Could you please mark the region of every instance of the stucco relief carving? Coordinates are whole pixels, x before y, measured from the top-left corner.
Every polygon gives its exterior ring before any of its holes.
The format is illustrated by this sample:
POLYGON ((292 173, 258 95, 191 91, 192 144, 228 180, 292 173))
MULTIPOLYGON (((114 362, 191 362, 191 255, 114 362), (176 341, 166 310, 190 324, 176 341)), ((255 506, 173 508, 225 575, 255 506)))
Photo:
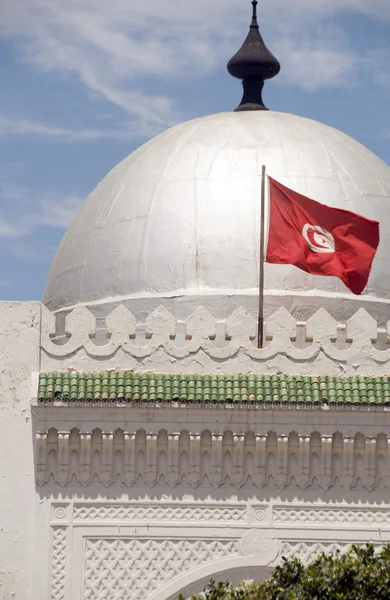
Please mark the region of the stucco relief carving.
POLYGON ((254 508, 253 511, 253 517, 254 521, 261 522, 265 521, 266 519, 266 510, 264 509, 254 508))
POLYGON ((220 507, 207 505, 203 506, 197 505, 182 505, 161 503, 154 505, 148 504, 141 505, 111 504, 87 504, 83 505, 75 504, 74 509, 74 521, 101 521, 105 522, 110 521, 176 521, 194 521, 201 522, 224 521, 245 524, 247 521, 247 510, 246 506, 229 505, 220 507))
POLYGON ((72 563, 72 541, 76 531, 80 531, 84 549, 83 598, 101 598, 102 589, 113 600, 125 597, 131 599, 147 597, 158 586, 191 568, 222 558, 239 555, 239 542, 240 532, 247 524, 248 509, 246 504, 226 504, 219 506, 215 503, 190 504, 159 502, 107 503, 53 502, 51 506, 52 543, 51 556, 52 571, 50 600, 66 600, 70 573, 66 565, 72 563), (132 521, 141 521, 143 525, 155 522, 156 526, 164 528, 176 520, 188 525, 192 522, 208 525, 218 523, 225 530, 227 523, 237 525, 237 539, 223 535, 221 539, 195 537, 145 538, 143 534, 138 537, 132 535, 106 539, 95 535, 91 539, 92 523, 101 532, 102 528, 111 527, 114 520, 123 529, 132 521))
POLYGON ((64 600, 66 587, 66 560, 68 548, 67 547, 67 529, 64 527, 54 527, 52 534, 52 551, 51 582, 51 600, 64 600))
MULTIPOLYGON (((75 559, 71 552, 76 552, 83 565, 78 572, 80 596, 84 600, 97 600, 103 593, 112 600, 133 600, 145 598, 174 578, 195 568, 224 558, 249 557, 264 566, 277 564, 281 556, 297 556, 305 562, 310 561, 321 552, 345 552, 349 546, 345 539, 332 542, 322 540, 320 530, 314 533, 312 529, 323 524, 340 525, 345 518, 349 524, 370 526, 374 524, 389 525, 390 519, 384 508, 364 508, 357 506, 308 506, 285 504, 256 504, 245 502, 226 504, 204 502, 194 503, 160 501, 128 502, 74 502, 52 502, 51 508, 52 548, 51 600, 67 600, 69 591, 70 578, 76 575, 67 568, 75 559), (175 534, 167 536, 167 524, 172 525, 176 521, 181 523, 175 534), (283 538, 287 530, 283 530, 284 524, 288 525, 289 540, 283 538), (207 529, 211 525, 213 530, 208 537, 207 529)), ((355 532, 354 541, 359 545, 365 537, 355 532)))
POLYGON ((97 600, 104 596, 113 600, 140 600, 147 597, 154 590, 175 577, 199 565, 223 558, 238 555, 238 544, 236 540, 221 540, 199 539, 195 540, 163 539, 86 539, 85 546, 84 569, 85 573, 84 586, 84 600, 97 600))
POLYGON ((362 489, 373 491, 390 487, 389 451, 390 437, 382 433, 375 436, 356 433, 320 435, 317 431, 300 436, 294 432, 278 436, 272 431, 264 435, 253 431, 237 434, 227 431, 215 433, 206 430, 197 434, 189 434, 186 430, 171 435, 165 429, 150 433, 140 430, 132 433, 119 429, 107 432, 97 428, 87 433, 76 429, 66 432, 51 428, 45 432, 38 432, 36 437, 37 453, 36 477, 38 485, 43 486, 50 482, 63 486, 76 482, 84 486, 100 483, 107 487, 114 485, 133 487, 141 484, 151 488, 158 484, 160 487, 173 488, 184 485, 193 489, 205 484, 215 488, 223 486, 286 489, 295 488, 305 490, 309 488, 331 489, 340 487, 347 490, 362 489))
POLYGON ((243 556, 254 556, 261 559, 264 565, 268 565, 274 562, 280 553, 281 544, 279 540, 270 538, 264 538, 263 532, 258 530, 249 530, 244 536, 240 544, 240 551, 243 556))
POLYGON ((308 527, 312 525, 333 524, 350 526, 358 524, 361 525, 390 525, 390 511, 378 508, 374 510, 357 508, 346 508, 342 507, 332 508, 325 507, 317 508, 308 507, 302 508, 274 506, 273 511, 273 522, 275 525, 292 524, 302 524, 308 527))
POLYGON ((57 522, 68 521, 69 519, 69 504, 62 503, 60 504, 54 503, 56 504, 52 504, 52 521, 57 522))
POLYGON ((255 319, 242 308, 237 309, 227 320, 218 322, 207 309, 200 307, 185 321, 178 321, 163 307, 158 308, 146 318, 145 323, 137 323, 135 317, 123 306, 117 307, 106 319, 105 329, 98 329, 94 315, 86 307, 80 306, 67 316, 64 331, 56 330, 55 316, 43 306, 42 310, 41 343, 43 363, 48 370, 58 368, 55 361, 62 360, 62 368, 68 366, 64 359, 68 358, 72 367, 78 355, 86 368, 93 368, 95 358, 103 360, 107 368, 118 367, 118 361, 130 363, 139 370, 147 369, 145 362, 152 357, 155 365, 162 361, 175 360, 175 369, 193 370, 195 366, 192 361, 195 356, 207 358, 196 362, 197 372, 231 371, 234 365, 248 361, 261 365, 262 369, 268 372, 274 368, 273 359, 280 356, 292 374, 306 372, 309 360, 311 373, 318 365, 327 366, 327 373, 356 373, 356 366, 364 360, 365 373, 375 373, 390 364, 390 350, 386 344, 390 331, 390 321, 386 331, 378 329, 378 325, 365 310, 361 309, 344 324, 338 324, 329 313, 322 308, 305 323, 299 323, 283 308, 278 309, 266 322, 266 347, 260 351, 255 344, 255 319), (123 352, 123 360, 118 351, 123 352))
MULTIPOLYGON (((307 563, 315 559, 320 553, 335 554, 346 552, 349 549, 351 544, 338 543, 332 542, 300 542, 283 542, 281 548, 281 555, 288 557, 294 557, 298 558, 304 562, 307 563)), ((357 545, 362 545, 358 543, 357 545)))

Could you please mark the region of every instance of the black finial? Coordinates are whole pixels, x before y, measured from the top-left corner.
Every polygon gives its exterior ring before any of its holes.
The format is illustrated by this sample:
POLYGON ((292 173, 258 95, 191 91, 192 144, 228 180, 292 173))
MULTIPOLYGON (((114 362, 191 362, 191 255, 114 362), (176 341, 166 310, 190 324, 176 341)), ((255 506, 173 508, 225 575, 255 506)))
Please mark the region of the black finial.
POLYGON ((251 27, 256 27, 258 26, 257 17, 257 9, 258 1, 256 0, 252 0, 253 10, 252 20, 251 27))
POLYGON ((252 0, 253 10, 252 20, 248 35, 241 48, 229 62, 227 67, 230 74, 238 79, 242 79, 243 83, 244 92, 242 100, 236 111, 255 110, 267 110, 262 99, 262 91, 265 80, 275 77, 280 72, 280 65, 278 61, 268 49, 265 44, 260 34, 257 19, 257 10, 258 0, 252 0))

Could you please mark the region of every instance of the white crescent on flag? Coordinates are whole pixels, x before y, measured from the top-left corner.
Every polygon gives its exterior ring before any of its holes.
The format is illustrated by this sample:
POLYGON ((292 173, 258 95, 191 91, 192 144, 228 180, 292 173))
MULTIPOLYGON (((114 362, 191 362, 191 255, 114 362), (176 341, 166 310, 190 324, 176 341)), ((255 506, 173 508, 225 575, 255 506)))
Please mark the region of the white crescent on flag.
POLYGON ((322 253, 335 253, 335 241, 333 235, 327 230, 319 226, 315 226, 308 223, 304 225, 302 230, 302 234, 304 238, 308 244, 311 250, 315 252, 322 253))

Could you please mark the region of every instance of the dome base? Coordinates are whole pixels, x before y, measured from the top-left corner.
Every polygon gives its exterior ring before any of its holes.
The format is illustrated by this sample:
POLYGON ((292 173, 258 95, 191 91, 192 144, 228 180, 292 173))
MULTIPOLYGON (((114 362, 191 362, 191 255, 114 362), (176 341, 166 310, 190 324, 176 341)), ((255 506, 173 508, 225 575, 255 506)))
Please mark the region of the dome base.
MULTIPOLYGON (((240 292, 227 291, 223 293, 219 290, 198 290, 191 294, 178 292, 161 295, 156 294, 109 298, 102 301, 79 303, 85 306, 97 317, 105 318, 109 314, 119 305, 123 305, 136 317, 138 322, 144 322, 147 316, 160 306, 164 306, 167 310, 179 320, 185 320, 197 309, 201 306, 210 311, 215 318, 222 321, 228 318, 236 309, 243 307, 248 313, 257 318, 258 312, 258 290, 253 289, 240 292)), ((369 296, 354 296, 350 294, 338 294, 301 291, 292 294, 289 290, 284 293, 266 289, 264 301, 264 315, 267 320, 278 308, 283 307, 296 319, 304 323, 322 307, 326 310, 339 322, 345 322, 353 316, 360 308, 364 308, 377 322, 379 327, 385 327, 390 317, 390 300, 386 300, 369 296)), ((57 311, 56 314, 67 314, 78 305, 74 305, 57 311)))

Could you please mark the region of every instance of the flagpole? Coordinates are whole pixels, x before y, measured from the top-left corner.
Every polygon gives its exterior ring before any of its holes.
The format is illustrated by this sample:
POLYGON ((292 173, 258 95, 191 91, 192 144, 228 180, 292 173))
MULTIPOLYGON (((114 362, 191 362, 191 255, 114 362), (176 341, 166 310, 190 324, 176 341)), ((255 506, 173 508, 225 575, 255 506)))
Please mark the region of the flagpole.
POLYGON ((259 255, 260 259, 259 264, 259 300, 258 323, 258 348, 262 349, 264 345, 264 268, 265 258, 264 254, 265 222, 265 191, 266 169, 265 164, 262 167, 261 192, 260 213, 260 251, 259 255))

